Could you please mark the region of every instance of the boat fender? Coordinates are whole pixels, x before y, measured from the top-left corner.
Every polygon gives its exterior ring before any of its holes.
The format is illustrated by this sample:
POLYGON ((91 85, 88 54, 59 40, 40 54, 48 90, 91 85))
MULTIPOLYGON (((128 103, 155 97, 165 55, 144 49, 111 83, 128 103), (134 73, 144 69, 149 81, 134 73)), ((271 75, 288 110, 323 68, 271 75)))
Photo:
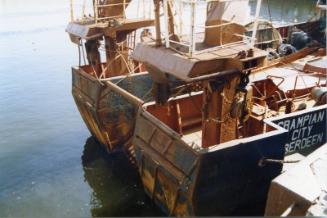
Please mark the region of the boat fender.
POLYGON ((278 47, 277 51, 280 56, 285 56, 295 53, 297 51, 295 47, 289 44, 282 44, 278 47))
POLYGON ((316 104, 316 106, 326 104, 327 102, 327 87, 314 87, 311 92, 311 97, 315 100, 316 104))
POLYGON ((300 31, 298 32, 293 32, 291 35, 291 45, 295 47, 298 51, 299 50, 307 46, 312 40, 308 35, 306 32, 300 31))

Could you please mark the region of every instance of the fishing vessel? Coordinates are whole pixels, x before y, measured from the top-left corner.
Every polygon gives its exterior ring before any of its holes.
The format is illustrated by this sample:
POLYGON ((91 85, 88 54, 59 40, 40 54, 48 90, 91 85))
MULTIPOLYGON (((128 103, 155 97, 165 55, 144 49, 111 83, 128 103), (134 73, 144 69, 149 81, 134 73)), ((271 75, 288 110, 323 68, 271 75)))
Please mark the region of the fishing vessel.
POLYGON ((120 75, 129 75, 133 73, 137 73, 143 70, 142 65, 134 61, 129 58, 131 52, 135 48, 137 35, 148 35, 148 28, 154 24, 154 20, 141 15, 131 18, 126 18, 126 10, 131 1, 129 0, 95 0, 93 3, 93 15, 85 16, 79 19, 74 19, 73 6, 72 2, 71 20, 66 29, 72 42, 78 46, 79 56, 79 65, 72 68, 72 92, 75 102, 84 121, 92 135, 106 148, 108 152, 115 150, 115 148, 127 142, 131 137, 134 122, 132 118, 125 115, 131 114, 134 108, 130 106, 128 102, 124 102, 111 94, 111 89, 107 84, 108 78, 114 78, 120 75))
MULTIPOLYGON (((143 98, 138 98, 133 92, 125 93, 123 87, 117 87, 117 94, 139 107, 133 140, 137 164, 146 192, 160 208, 168 214, 180 216, 209 215, 224 215, 263 214, 270 181, 281 173, 285 155, 294 151, 305 152, 305 149, 315 149, 326 142, 326 129, 324 125, 326 121, 325 88, 325 51, 318 46, 312 45, 292 54, 271 61, 267 61, 267 52, 255 47, 252 38, 249 43, 234 35, 232 31, 225 33, 224 37, 211 44, 211 37, 222 35, 219 31, 222 20, 213 21, 211 25, 216 27, 216 32, 205 32, 202 36, 193 29, 187 38, 177 37, 165 26, 160 26, 160 20, 156 20, 156 31, 160 32, 165 28, 164 39, 148 40, 138 45, 132 54, 132 58, 144 64, 149 73, 143 75, 151 78, 151 95, 144 93, 143 98), (320 70, 307 70, 313 65, 319 66, 320 70)), ((218 8, 225 7, 219 2, 214 2, 209 9, 218 8)), ((238 24, 232 23, 230 28, 240 29, 238 24)), ((194 3, 190 2, 191 12, 195 7, 194 3)), ((167 12, 166 23, 171 20, 167 12)), ((215 19, 222 14, 216 14, 215 19)), ((141 75, 134 75, 134 79, 141 75)))
MULTIPOLYGON (((128 58, 147 71, 118 76, 108 76, 104 79, 98 78, 97 73, 91 70, 87 74, 84 69, 93 69, 94 65, 73 69, 73 94, 82 115, 92 133, 111 151, 118 146, 125 145, 129 152, 135 159, 146 193, 165 213, 178 216, 211 215, 263 215, 268 191, 271 181, 281 173, 284 163, 288 161, 285 157, 295 153, 307 154, 326 143, 326 51, 320 43, 309 39, 313 34, 291 27, 281 27, 287 29, 288 43, 283 42, 282 35, 271 27, 259 28, 260 0, 258 1, 252 29, 248 30, 242 22, 248 1, 212 1, 208 2, 155 0, 154 5, 155 38, 147 31, 128 58), (184 24, 187 34, 177 27, 183 25, 184 16, 180 16, 181 6, 189 12, 188 24, 184 24), (205 10, 205 19, 198 23, 198 10, 205 10), (260 36, 271 36, 268 40, 258 40, 260 36), (85 90, 82 94, 74 90, 85 90), (236 5, 241 11, 234 10, 236 5), (280 34, 278 38, 274 38, 275 34, 280 34)), ((319 21, 314 21, 315 25, 319 26, 319 21)))
MULTIPOLYGON (((150 87, 143 80, 135 81, 131 74, 147 71, 142 64, 130 59, 130 55, 137 43, 144 40, 146 35, 155 35, 151 28, 154 24, 154 6, 152 1, 143 1, 143 12, 132 18, 128 18, 127 10, 132 1, 116 0, 110 0, 102 1, 98 0, 93 2, 93 15, 84 15, 79 19, 75 19, 72 2, 71 20, 66 29, 70 37, 72 42, 78 46, 79 56, 79 62, 78 66, 72 68, 72 93, 77 106, 84 121, 92 135, 110 152, 116 149, 127 148, 127 150, 133 150, 131 147, 131 140, 135 124, 136 109, 126 101, 124 102, 112 94, 110 86, 107 81, 112 78, 122 75, 129 75, 128 79, 124 80, 124 78, 114 79, 113 82, 140 97, 143 89, 148 91, 150 87)), ((258 40, 255 43, 256 47, 263 48, 277 48, 283 40, 291 40, 294 29, 302 30, 307 33, 319 33, 319 26, 320 22, 316 19, 308 22, 285 25, 272 26, 271 21, 259 21, 257 28, 257 36, 258 40)), ((184 9, 188 10, 185 3, 178 3, 179 7, 177 11, 172 9, 168 4, 167 11, 168 14, 176 13, 182 18, 184 9)), ((251 32, 253 23, 249 22, 245 27, 248 36, 251 32)), ((180 30, 185 25, 182 20, 173 25, 180 30)), ((212 39, 207 39, 215 44, 216 38, 212 36, 212 39)), ((246 4, 242 3, 241 8, 246 7, 247 1, 246 4)), ((208 34, 215 29, 208 29, 208 34)), ((287 46, 284 49, 286 53, 289 48, 287 46)), ((203 18, 207 14, 203 12, 203 18)), ((140 10, 139 4, 136 9, 140 10)))

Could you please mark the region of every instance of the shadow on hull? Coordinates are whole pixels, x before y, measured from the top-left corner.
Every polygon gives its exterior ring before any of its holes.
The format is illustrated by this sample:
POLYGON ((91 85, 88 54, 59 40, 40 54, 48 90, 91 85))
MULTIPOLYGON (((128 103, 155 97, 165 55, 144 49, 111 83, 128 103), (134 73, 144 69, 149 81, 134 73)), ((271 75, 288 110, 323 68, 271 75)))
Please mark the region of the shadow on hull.
POLYGON ((93 136, 87 139, 81 159, 83 167, 85 180, 93 190, 90 194, 90 211, 93 217, 124 216, 162 216, 163 214, 154 205, 144 192, 143 186, 135 166, 131 165, 126 155, 122 152, 115 152, 108 155, 93 136))

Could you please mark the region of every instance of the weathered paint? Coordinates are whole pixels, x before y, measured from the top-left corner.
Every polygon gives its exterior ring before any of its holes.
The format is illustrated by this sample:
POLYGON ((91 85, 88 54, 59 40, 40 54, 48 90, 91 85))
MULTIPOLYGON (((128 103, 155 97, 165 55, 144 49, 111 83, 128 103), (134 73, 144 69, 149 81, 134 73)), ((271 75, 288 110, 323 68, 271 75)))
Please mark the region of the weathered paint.
POLYGON ((258 214, 263 213, 266 197, 271 180, 281 173, 282 165, 270 164, 262 166, 258 163, 263 159, 267 158, 283 160, 284 156, 284 146, 286 138, 286 131, 281 128, 266 134, 241 140, 236 140, 206 149, 194 149, 183 141, 180 135, 154 117, 148 112, 141 108, 138 113, 134 135, 133 142, 136 153, 136 158, 141 176, 146 192, 160 208, 168 214, 179 216, 210 215, 242 215, 242 209, 247 208, 251 205, 260 206, 258 214))
POLYGON ((305 155, 310 153, 325 143, 326 143, 326 137, 327 109, 327 105, 320 106, 297 112, 287 115, 270 119, 268 122, 272 122, 288 130, 287 139, 285 146, 285 155, 289 155, 297 152, 298 153, 305 155))
POLYGON ((197 169, 198 157, 197 153, 193 150, 184 142, 180 138, 178 134, 166 126, 158 125, 159 121, 149 113, 140 109, 137 119, 133 142, 136 154, 136 158, 143 183, 146 192, 154 201, 160 207, 168 214, 173 214, 179 216, 188 216, 194 214, 192 202, 192 193, 197 169))
MULTIPOLYGON (((109 152, 120 147, 129 141, 133 133, 137 108, 123 97, 112 91, 102 82, 89 75, 80 68, 73 68, 73 85, 72 92, 73 96, 81 115, 89 130, 98 140, 102 144, 103 144, 109 152)), ((122 80, 123 77, 114 77, 109 80, 113 82, 123 89, 128 91, 134 95, 140 98, 144 97, 151 88, 152 84, 151 78, 145 73, 133 76, 122 80)))
POLYGON ((96 80, 96 79, 86 73, 82 72, 82 70, 78 70, 74 67, 72 70, 72 94, 74 98, 75 102, 82 117, 89 130, 102 144, 106 144, 106 141, 97 123, 96 118, 96 102, 102 88, 100 84, 96 80))
MULTIPOLYGON (((82 68, 73 68, 72 71, 72 93, 77 106, 84 121, 90 132, 97 138, 100 143, 104 145, 109 152, 113 150, 122 148, 122 146, 131 147, 130 140, 134 132, 135 122, 138 107, 130 102, 123 96, 112 90, 106 85, 106 81, 108 80, 115 84, 120 88, 130 93, 137 98, 145 102, 154 101, 151 92, 153 83, 151 77, 148 73, 139 73, 128 76, 118 76, 103 80, 98 80, 84 71, 82 68)), ((173 88, 181 84, 178 82, 173 82, 171 86, 173 88)))

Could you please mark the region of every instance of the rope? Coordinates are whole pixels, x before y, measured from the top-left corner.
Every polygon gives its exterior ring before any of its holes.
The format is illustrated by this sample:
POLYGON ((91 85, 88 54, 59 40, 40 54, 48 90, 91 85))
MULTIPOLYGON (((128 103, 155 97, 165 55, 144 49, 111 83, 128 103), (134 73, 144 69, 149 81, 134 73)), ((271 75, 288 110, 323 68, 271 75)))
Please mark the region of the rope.
POLYGON ((105 78, 105 73, 110 65, 117 59, 119 58, 119 55, 114 58, 114 59, 107 63, 106 67, 103 69, 100 75, 100 78, 105 78))
POLYGON ((117 50, 116 52, 122 57, 122 59, 126 66, 128 71, 129 71, 129 74, 135 73, 130 69, 130 66, 125 58, 122 53, 117 50))
POLYGON ((97 75, 96 71, 95 70, 93 65, 91 63, 91 66, 93 70, 94 75, 95 77, 102 86, 103 84, 97 75))
POLYGON ((279 164, 292 163, 297 163, 301 161, 299 160, 281 160, 275 159, 263 158, 259 160, 258 164, 261 168, 262 167, 269 163, 279 164))
MULTIPOLYGON (((103 44, 101 44, 101 48, 100 49, 106 52, 117 53, 119 54, 112 60, 108 63, 107 64, 105 68, 102 72, 100 76, 101 78, 105 78, 103 76, 105 72, 111 64, 119 58, 121 58, 123 61, 129 73, 127 74, 134 74, 135 72, 139 67, 139 66, 135 68, 132 71, 130 64, 128 64, 128 60, 126 60, 122 52, 118 50, 114 51, 112 51, 108 49, 107 50, 103 44)), ((122 48, 121 49, 123 50, 124 45, 126 42, 126 40, 120 43, 117 43, 117 46, 122 48)), ((121 80, 128 78, 126 77, 121 80)))

